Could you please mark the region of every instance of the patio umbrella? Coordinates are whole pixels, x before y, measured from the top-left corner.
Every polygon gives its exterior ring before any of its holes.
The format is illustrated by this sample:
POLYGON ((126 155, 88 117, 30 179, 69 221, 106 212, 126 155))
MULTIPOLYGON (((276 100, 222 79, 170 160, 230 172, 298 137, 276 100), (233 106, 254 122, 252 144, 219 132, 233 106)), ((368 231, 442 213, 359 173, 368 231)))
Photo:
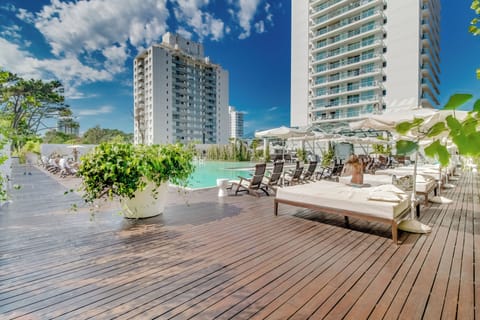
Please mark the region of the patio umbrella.
MULTIPOLYGON (((438 121, 440 121, 442 116, 437 110, 420 108, 405 108, 382 114, 369 116, 367 119, 351 123, 350 126, 353 129, 363 129, 394 130, 397 124, 406 121, 413 121, 416 117, 424 120, 420 128, 410 133, 410 138, 417 142, 421 139, 422 133, 438 121)), ((416 188, 416 183, 418 156, 418 148, 415 152, 415 160, 413 174, 413 187, 411 199, 411 211, 410 218, 404 221, 399 224, 399 229, 410 232, 419 233, 427 233, 431 231, 431 228, 417 220, 415 216, 416 188)))
POLYGON ((69 148, 73 149, 72 152, 74 157, 74 161, 77 162, 78 160, 78 152, 79 154, 78 149, 80 148, 84 148, 84 146, 80 145, 70 145, 66 147, 69 148))
POLYGON ((268 138, 276 138, 284 140, 284 146, 282 150, 282 157, 284 160, 284 152, 286 140, 290 138, 297 137, 304 137, 313 135, 312 131, 298 129, 282 126, 280 127, 271 129, 257 132, 256 132, 254 137, 267 139, 268 138))

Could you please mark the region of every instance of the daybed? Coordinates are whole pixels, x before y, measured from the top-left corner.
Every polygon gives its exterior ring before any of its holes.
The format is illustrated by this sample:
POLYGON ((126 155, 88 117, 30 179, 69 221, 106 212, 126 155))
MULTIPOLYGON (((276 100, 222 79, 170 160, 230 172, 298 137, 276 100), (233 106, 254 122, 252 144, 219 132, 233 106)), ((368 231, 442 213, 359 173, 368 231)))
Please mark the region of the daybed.
POLYGON ((340 183, 323 180, 307 184, 281 188, 278 189, 274 203, 274 214, 278 215, 278 207, 279 203, 308 208, 328 213, 332 213, 343 215, 348 223, 348 216, 366 220, 386 223, 392 225, 392 239, 396 245, 398 238, 398 233, 397 229, 398 223, 408 215, 410 207, 409 195, 392 185, 384 185, 376 187, 363 188, 353 187, 340 183))
MULTIPOLYGON (((433 191, 435 196, 437 193, 437 187, 438 185, 434 178, 428 175, 417 174, 416 183, 416 193, 424 196, 424 204, 427 205, 428 201, 429 194, 433 191)), ((372 186, 377 186, 385 184, 392 184, 392 176, 384 174, 377 174, 373 175, 369 174, 363 174, 363 180, 364 184, 368 184, 372 186)), ((344 176, 339 178, 339 182, 346 184, 350 182, 352 176, 344 176)), ((398 178, 404 177, 408 173, 397 172, 401 174, 395 176, 398 178)))

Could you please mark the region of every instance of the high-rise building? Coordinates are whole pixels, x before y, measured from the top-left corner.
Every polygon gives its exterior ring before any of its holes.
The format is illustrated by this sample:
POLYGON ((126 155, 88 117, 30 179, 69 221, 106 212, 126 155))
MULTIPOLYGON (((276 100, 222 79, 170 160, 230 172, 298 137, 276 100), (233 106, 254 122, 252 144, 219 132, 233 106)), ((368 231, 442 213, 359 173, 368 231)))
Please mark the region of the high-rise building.
POLYGON ((230 122, 230 138, 242 138, 244 134, 244 112, 237 111, 234 107, 230 106, 229 108, 230 122))
POLYGON ((230 126, 228 109, 229 103, 229 85, 228 72, 218 65, 210 62, 209 58, 204 56, 204 49, 202 44, 191 41, 167 32, 162 39, 162 43, 152 46, 138 55, 134 60, 134 142, 146 144, 180 143, 221 144, 228 143, 230 126))
POLYGON ((376 111, 389 110, 401 107, 423 106, 431 108, 439 105, 439 71, 440 0, 294 0, 292 4, 291 126, 307 126, 356 120, 364 118, 376 111))

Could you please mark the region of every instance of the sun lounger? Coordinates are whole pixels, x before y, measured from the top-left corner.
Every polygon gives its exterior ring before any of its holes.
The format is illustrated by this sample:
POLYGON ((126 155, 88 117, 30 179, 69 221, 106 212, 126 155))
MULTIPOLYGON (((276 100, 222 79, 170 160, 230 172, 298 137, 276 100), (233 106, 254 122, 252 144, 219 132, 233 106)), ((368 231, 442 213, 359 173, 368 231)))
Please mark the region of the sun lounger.
MULTIPOLYGON (((435 196, 437 192, 437 188, 438 184, 434 179, 427 175, 427 176, 418 173, 416 181, 416 194, 423 195, 425 199, 424 204, 427 205, 428 201, 429 194, 434 191, 435 196)), ((378 174, 373 175, 369 174, 364 174, 363 179, 364 184, 368 184, 372 186, 377 186, 385 184, 392 184, 392 175, 378 174)), ((344 176, 339 178, 339 182, 346 184, 350 184, 351 176, 344 176)), ((395 177, 399 178, 408 175, 404 173, 395 177)))
POLYGON ((392 238, 395 244, 398 239, 398 233, 397 229, 398 223, 408 215, 410 207, 410 200, 407 194, 392 185, 384 185, 376 187, 364 188, 359 188, 350 186, 340 183, 322 180, 316 182, 288 187, 278 189, 274 203, 274 214, 278 215, 278 206, 280 203, 312 209, 328 213, 343 215, 348 223, 348 217, 352 217, 390 224, 392 228, 392 238))

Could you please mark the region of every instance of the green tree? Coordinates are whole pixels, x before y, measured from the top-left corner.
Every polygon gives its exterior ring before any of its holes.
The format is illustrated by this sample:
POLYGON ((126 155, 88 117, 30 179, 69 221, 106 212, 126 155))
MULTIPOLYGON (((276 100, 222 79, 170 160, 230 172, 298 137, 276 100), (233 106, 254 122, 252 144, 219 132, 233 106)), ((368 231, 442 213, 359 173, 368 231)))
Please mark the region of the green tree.
POLYGON ((133 142, 133 134, 129 133, 124 133, 123 131, 116 129, 103 129, 98 125, 93 128, 88 129, 83 135, 82 140, 81 138, 81 143, 88 144, 99 144, 103 142, 129 143, 133 142))
MULTIPOLYGON (((473 0, 471 5, 471 9, 475 12, 475 16, 471 21, 469 28, 469 30, 472 34, 476 36, 480 35, 480 26, 479 28, 480 20, 480 0, 473 0)), ((476 71, 477 78, 480 79, 480 69, 479 67, 476 71)))
POLYGON ((63 87, 59 81, 53 81, 45 82, 41 80, 32 79, 28 80, 23 79, 7 71, 1 70, 3 82, 0 87, 0 110, 3 118, 8 120, 11 131, 11 138, 13 147, 20 147, 27 141, 33 137, 37 136, 39 131, 47 127, 45 120, 58 117, 62 114, 65 114, 70 107, 64 104, 63 87))
POLYGON ((52 144, 61 144, 70 143, 68 142, 77 138, 75 135, 67 134, 64 133, 59 131, 54 130, 50 130, 45 133, 45 134, 43 138, 43 143, 52 144))

